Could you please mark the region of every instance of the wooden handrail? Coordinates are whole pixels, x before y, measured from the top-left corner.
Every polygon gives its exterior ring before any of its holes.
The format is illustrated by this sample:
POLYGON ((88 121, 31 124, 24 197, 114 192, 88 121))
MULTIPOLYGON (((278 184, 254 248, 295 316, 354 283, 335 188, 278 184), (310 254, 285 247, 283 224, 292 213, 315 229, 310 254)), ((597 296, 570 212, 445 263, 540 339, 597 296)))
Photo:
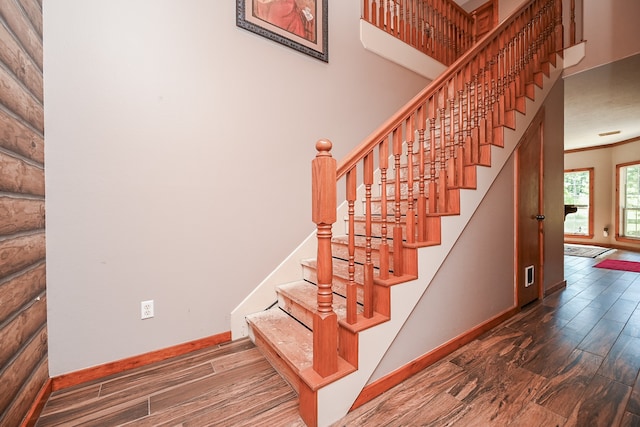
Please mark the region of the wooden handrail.
MULTIPOLYGON (((348 207, 348 271, 346 324, 356 326, 372 318, 378 308, 373 285, 398 283, 417 276, 416 247, 440 243, 440 216, 459 212, 459 188, 474 188, 476 165, 490 165, 491 145, 503 145, 501 127, 515 128, 515 111, 524 112, 527 97, 532 98, 562 49, 562 0, 531 0, 496 28, 489 32, 442 74, 384 123, 337 165, 330 155, 330 142, 318 141, 318 154, 313 167, 313 217, 318 227, 318 308, 314 325, 314 370, 316 365, 315 357, 333 359, 339 346, 334 313, 329 307, 328 293, 331 289, 332 261, 330 238, 331 208, 335 209, 338 181, 345 176, 348 207), (357 181, 363 184, 364 206, 360 215, 356 215, 357 181), (364 255, 356 262, 356 235, 363 240, 364 255), (363 272, 357 279, 356 267, 363 272), (363 295, 356 301, 360 287, 363 295), (315 340, 316 332, 324 338, 315 340), (315 328, 330 328, 321 332, 315 328), (328 166, 330 171, 319 172, 328 166), (374 241, 377 253, 374 258, 374 241)), ((331 369, 318 362, 323 378, 332 374, 331 369)))
POLYGON ((475 42, 475 20, 473 15, 468 13, 452 0, 363 0, 363 7, 362 18, 366 21, 439 61, 448 66, 469 48, 475 42))

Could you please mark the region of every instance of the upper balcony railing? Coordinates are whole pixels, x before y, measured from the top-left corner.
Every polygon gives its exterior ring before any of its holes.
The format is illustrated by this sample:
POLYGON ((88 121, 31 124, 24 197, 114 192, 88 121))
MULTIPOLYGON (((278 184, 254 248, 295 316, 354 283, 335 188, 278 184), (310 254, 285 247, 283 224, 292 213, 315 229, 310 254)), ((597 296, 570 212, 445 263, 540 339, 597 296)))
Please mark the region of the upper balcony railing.
POLYGON ((475 40, 475 28, 474 17, 451 0, 363 0, 363 19, 446 65, 450 65, 466 51, 471 47, 475 40))

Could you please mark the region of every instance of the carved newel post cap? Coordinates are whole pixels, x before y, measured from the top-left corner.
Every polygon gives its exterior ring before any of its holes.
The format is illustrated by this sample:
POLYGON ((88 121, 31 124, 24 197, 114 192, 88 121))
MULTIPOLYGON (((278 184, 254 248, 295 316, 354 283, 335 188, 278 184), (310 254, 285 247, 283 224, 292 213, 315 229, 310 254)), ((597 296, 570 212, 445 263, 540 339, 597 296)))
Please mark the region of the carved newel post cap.
POLYGON ((330 151, 332 147, 332 142, 327 139, 321 139, 316 142, 316 150, 319 152, 318 155, 326 155, 331 156, 330 151))

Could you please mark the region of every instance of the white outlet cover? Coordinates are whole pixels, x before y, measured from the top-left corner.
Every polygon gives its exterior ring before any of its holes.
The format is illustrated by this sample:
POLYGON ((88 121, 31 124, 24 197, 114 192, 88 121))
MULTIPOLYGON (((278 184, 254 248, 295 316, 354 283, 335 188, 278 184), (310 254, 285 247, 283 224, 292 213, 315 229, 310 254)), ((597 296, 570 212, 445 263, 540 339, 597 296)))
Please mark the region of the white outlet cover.
POLYGON ((141 319, 146 319, 154 317, 154 301, 152 300, 148 300, 146 301, 142 301, 141 304, 141 319))

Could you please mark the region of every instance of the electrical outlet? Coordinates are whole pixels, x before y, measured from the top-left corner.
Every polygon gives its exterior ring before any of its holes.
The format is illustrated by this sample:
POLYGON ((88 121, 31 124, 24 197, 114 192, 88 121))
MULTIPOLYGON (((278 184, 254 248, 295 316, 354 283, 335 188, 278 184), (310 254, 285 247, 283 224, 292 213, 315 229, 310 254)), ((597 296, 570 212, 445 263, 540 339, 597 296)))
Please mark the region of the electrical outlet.
POLYGON ((146 319, 154 317, 154 301, 152 300, 148 300, 146 301, 142 301, 141 304, 141 319, 146 319))

